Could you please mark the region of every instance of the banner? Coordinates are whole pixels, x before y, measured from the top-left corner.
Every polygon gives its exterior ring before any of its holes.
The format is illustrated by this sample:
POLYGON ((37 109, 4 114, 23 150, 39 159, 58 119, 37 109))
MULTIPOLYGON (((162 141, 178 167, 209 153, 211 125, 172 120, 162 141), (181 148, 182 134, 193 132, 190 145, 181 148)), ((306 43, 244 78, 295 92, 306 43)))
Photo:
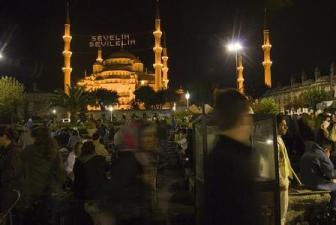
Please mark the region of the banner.
POLYGON ((99 35, 93 35, 90 37, 89 46, 90 47, 100 48, 107 47, 115 47, 134 46, 136 43, 136 41, 134 36, 130 34, 126 33, 121 33, 123 34, 119 34, 99 35))

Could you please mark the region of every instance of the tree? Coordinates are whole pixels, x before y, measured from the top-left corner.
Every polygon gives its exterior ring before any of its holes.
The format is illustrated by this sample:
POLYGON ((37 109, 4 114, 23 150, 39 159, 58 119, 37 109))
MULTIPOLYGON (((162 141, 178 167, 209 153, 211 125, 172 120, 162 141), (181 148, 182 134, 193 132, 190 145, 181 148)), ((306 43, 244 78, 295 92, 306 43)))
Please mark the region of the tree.
POLYGON ((96 102, 100 102, 98 103, 103 107, 101 108, 105 108, 106 105, 112 105, 118 103, 118 99, 119 97, 116 91, 112 91, 102 88, 100 88, 91 93, 96 100, 96 102))
POLYGON ((327 93, 323 90, 321 90, 316 88, 314 89, 313 89, 306 91, 302 93, 302 97, 305 108, 306 107, 313 108, 311 109, 316 110, 316 105, 321 102, 327 100, 327 93))
POLYGON ((17 118, 18 114, 19 107, 23 104, 25 99, 24 86, 18 81, 15 78, 6 76, 2 76, 1 78, 0 76, 0 114, 1 122, 12 122, 17 118))
POLYGON ((51 106, 58 106, 63 108, 69 112, 70 112, 71 120, 73 122, 77 121, 77 114, 82 111, 84 111, 86 106, 95 102, 95 100, 90 93, 85 91, 82 87, 76 86, 71 86, 69 89, 69 95, 68 95, 62 90, 56 90, 54 95, 51 98, 51 106))
POLYGON ((148 109, 150 109, 156 106, 158 102, 156 93, 155 92, 151 87, 147 86, 143 86, 134 91, 134 94, 137 102, 142 102, 145 104, 145 108, 148 109))
POLYGON ((270 98, 264 98, 254 104, 253 105, 253 109, 255 113, 260 114, 270 114, 275 115, 279 113, 279 106, 277 102, 276 102, 274 98, 268 97, 270 98))
POLYGON ((167 103, 171 103, 175 102, 179 100, 179 96, 176 92, 176 90, 172 89, 168 89, 164 90, 161 90, 157 92, 156 93, 156 104, 158 108, 162 108, 163 105, 167 103))

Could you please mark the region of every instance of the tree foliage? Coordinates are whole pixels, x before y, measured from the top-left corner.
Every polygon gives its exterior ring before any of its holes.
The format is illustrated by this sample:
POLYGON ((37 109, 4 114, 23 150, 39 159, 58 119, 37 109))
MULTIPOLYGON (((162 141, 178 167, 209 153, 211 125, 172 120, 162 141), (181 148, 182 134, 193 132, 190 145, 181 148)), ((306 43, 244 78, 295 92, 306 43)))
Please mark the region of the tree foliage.
POLYGON ((142 102, 145 104, 145 108, 147 109, 151 109, 152 108, 156 105, 157 101, 157 97, 155 92, 151 87, 147 86, 143 86, 134 91, 134 94, 137 102, 142 102))
POLYGON ((327 93, 323 90, 321 90, 316 88, 314 89, 313 89, 303 92, 302 95, 303 102, 305 107, 308 107, 313 109, 316 110, 316 105, 321 102, 327 100, 327 93))
POLYGON ((151 87, 147 86, 143 86, 134 91, 136 102, 141 102, 145 104, 145 108, 148 109, 161 109, 164 104, 166 103, 170 103, 178 100, 178 96, 176 93, 173 89, 161 90, 157 92, 154 91, 151 87))
POLYGON ((100 88, 91 93, 92 97, 102 106, 117 104, 118 103, 118 99, 119 97, 116 91, 112 91, 102 88, 100 88))
POLYGON ((0 112, 1 122, 13 122, 13 121, 18 115, 18 111, 20 106, 24 103, 25 95, 24 90, 24 86, 18 81, 15 78, 6 76, 2 76, 1 78, 0 76, 0 112))
POLYGON ((95 102, 95 100, 90 93, 85 91, 82 87, 76 86, 71 86, 69 89, 69 95, 68 95, 62 90, 56 90, 54 94, 51 98, 51 106, 58 106, 63 108, 69 112, 70 112, 71 116, 71 121, 76 121, 77 119, 77 114, 82 111, 84 111, 86 106, 95 102))
POLYGON ((276 102, 274 98, 264 98, 254 104, 253 107, 255 113, 262 114, 270 114, 275 115, 279 113, 279 106, 277 102, 276 102))

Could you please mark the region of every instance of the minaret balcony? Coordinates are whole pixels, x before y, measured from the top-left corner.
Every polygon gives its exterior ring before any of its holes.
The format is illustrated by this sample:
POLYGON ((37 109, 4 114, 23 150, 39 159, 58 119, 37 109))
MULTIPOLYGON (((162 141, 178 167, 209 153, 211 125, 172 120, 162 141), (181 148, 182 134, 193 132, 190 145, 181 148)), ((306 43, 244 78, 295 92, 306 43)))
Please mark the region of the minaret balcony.
POLYGON ((68 35, 64 35, 63 38, 64 41, 71 41, 72 40, 72 36, 68 35))
POLYGON ((154 46, 153 51, 159 51, 161 53, 163 49, 162 47, 155 47, 154 46))
POLYGON ((167 68, 169 67, 163 67, 162 70, 164 73, 167 73, 169 69, 167 68))
POLYGON ((272 66, 270 65, 272 65, 272 61, 266 61, 262 62, 262 64, 263 66, 268 65, 272 66))
POLYGON ((155 68, 160 67, 160 68, 164 66, 162 65, 164 64, 157 63, 153 64, 154 69, 155 68))
POLYGON ((161 58, 165 61, 168 61, 168 56, 164 56, 161 58))
POLYGON ((162 31, 161 30, 157 30, 153 32, 153 35, 159 37, 163 36, 162 35, 162 31))
POLYGON ((61 53, 65 56, 71 57, 72 56, 72 52, 70 51, 65 50, 61 53))
POLYGON ((237 79, 237 82, 242 83, 245 81, 244 78, 240 77, 237 79))
POLYGON ((271 49, 272 47, 272 45, 268 43, 264 44, 263 43, 262 48, 263 50, 267 49, 271 49))
POLYGON ((62 70, 64 72, 72 72, 72 68, 70 67, 63 67, 62 70))

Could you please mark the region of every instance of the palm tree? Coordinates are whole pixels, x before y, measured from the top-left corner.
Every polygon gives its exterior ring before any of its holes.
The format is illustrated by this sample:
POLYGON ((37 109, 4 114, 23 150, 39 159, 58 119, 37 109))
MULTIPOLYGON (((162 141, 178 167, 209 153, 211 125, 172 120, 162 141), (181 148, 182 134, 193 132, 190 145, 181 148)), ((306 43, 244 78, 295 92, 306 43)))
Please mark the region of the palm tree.
POLYGON ((89 92, 85 91, 84 88, 77 86, 71 86, 69 89, 69 95, 68 95, 62 90, 56 90, 54 95, 51 98, 51 106, 58 106, 64 108, 68 113, 69 111, 70 115, 71 121, 77 121, 77 114, 82 111, 84 111, 86 106, 95 102, 95 101, 92 97, 89 92))

